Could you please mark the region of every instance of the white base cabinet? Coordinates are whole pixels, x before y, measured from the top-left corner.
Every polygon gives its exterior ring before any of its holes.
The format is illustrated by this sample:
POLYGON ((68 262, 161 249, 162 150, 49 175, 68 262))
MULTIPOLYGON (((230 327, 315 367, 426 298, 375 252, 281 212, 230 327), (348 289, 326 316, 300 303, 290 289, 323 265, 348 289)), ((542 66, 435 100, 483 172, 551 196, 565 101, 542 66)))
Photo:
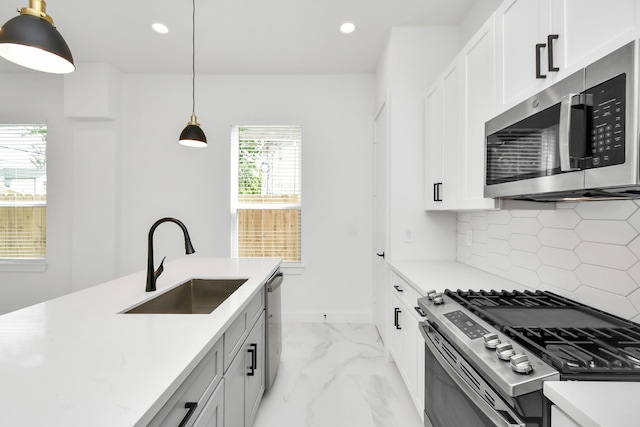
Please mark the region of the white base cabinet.
POLYGON ((424 388, 425 374, 424 370, 425 356, 425 344, 418 325, 422 318, 415 309, 417 305, 417 300, 421 295, 401 278, 392 272, 390 296, 391 306, 391 312, 389 352, 396 365, 411 396, 417 411, 421 418, 424 416, 424 388))

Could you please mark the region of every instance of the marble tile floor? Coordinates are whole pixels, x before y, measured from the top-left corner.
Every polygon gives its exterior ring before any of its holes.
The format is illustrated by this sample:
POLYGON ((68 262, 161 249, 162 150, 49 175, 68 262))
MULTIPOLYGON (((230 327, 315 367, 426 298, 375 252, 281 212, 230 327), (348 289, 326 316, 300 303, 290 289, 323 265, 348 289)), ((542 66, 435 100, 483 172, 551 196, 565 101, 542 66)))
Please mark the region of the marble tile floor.
POLYGON ((271 390, 265 394, 253 427, 423 427, 422 422, 396 367, 385 355, 382 343, 374 326, 367 324, 292 323, 283 325, 283 348, 278 375, 271 390))

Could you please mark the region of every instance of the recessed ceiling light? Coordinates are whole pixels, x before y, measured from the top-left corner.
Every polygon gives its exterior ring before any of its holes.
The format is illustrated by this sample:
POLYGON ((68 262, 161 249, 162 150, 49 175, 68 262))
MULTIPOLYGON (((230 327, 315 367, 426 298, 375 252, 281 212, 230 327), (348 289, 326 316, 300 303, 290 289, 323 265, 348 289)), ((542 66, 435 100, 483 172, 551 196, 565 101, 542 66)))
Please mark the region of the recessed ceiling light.
POLYGON ((340 31, 345 34, 349 34, 354 32, 355 30, 355 26, 353 23, 349 22, 344 22, 340 27, 340 31))
POLYGON ((155 23, 153 24, 152 25, 152 29, 158 33, 161 34, 167 34, 169 31, 168 27, 161 23, 155 23))

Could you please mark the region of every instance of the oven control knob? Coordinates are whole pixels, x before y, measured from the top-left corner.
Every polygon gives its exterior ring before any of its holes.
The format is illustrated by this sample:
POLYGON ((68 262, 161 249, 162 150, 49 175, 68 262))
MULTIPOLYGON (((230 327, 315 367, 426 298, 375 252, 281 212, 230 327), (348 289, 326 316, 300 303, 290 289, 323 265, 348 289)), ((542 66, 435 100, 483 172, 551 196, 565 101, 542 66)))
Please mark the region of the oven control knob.
POLYGON ((429 300, 433 300, 434 296, 438 293, 434 290, 432 289, 427 291, 427 296, 429 300))
POLYGON ((442 293, 435 293, 433 296, 433 300, 434 304, 439 305, 444 303, 444 301, 442 293))
POLYGON ((526 374, 530 373, 533 369, 532 365, 528 358, 525 354, 514 354, 510 359, 510 363, 512 370, 519 373, 526 374))
POLYGON ((500 359, 505 361, 509 361, 511 357, 515 354, 515 351, 511 343, 501 343, 496 346, 496 353, 497 355, 500 359))
POLYGON ((488 334, 483 335, 484 345, 487 349, 494 349, 498 346, 497 345, 501 343, 501 341, 496 333, 486 333, 488 334))

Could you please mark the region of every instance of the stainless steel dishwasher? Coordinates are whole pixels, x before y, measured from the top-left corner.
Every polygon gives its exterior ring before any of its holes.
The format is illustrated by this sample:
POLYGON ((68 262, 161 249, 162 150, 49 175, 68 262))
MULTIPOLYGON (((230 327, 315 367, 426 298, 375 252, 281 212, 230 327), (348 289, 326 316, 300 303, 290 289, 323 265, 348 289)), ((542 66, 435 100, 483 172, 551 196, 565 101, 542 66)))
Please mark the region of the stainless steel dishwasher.
POLYGON ((268 280, 265 287, 266 297, 266 312, 267 324, 265 341, 266 339, 267 354, 265 391, 269 390, 272 386, 275 379, 280 361, 282 346, 281 300, 281 287, 283 280, 283 273, 278 269, 268 280))

